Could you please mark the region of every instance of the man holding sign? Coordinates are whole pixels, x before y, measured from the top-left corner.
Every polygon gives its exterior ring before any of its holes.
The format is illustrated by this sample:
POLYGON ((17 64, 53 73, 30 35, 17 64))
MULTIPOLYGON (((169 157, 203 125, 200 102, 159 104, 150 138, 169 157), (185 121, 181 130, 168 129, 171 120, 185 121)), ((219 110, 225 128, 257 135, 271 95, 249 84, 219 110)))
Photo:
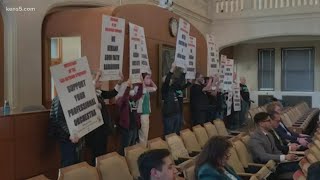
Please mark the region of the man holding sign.
POLYGON ((108 113, 107 106, 104 101, 106 99, 110 99, 116 96, 117 95, 121 85, 123 81, 123 76, 120 72, 120 75, 119 73, 120 79, 114 89, 110 91, 107 91, 101 90, 102 84, 101 80, 100 82, 101 77, 101 73, 100 71, 95 74, 93 74, 94 76, 94 81, 93 81, 95 86, 97 98, 99 103, 98 105, 101 111, 102 116, 104 124, 91 132, 86 136, 86 142, 89 148, 91 149, 92 153, 92 159, 91 163, 95 166, 95 158, 104 154, 106 154, 107 150, 107 142, 108 138, 107 136, 111 134, 114 130, 114 125, 108 113))

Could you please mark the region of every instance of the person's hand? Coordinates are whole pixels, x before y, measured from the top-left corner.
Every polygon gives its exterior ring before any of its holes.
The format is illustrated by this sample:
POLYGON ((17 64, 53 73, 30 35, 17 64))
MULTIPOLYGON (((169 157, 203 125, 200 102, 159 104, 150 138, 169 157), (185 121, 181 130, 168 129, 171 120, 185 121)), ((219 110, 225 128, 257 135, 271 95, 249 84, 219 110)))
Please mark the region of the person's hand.
POLYGON ((118 80, 118 84, 121 85, 124 80, 124 76, 123 76, 122 72, 119 72, 119 75, 120 79, 118 80))
POLYGON ((309 135, 303 134, 299 134, 300 137, 311 137, 309 135))
POLYGON ((170 71, 172 74, 174 72, 176 68, 176 64, 174 63, 172 63, 170 71))
POLYGON ((299 145, 295 143, 291 144, 290 147, 291 151, 296 151, 299 147, 299 145))
POLYGON ((306 147, 308 144, 308 140, 307 142, 305 138, 298 138, 298 140, 299 144, 306 147))
POLYGON ((78 143, 79 139, 80 138, 76 135, 72 136, 69 137, 69 138, 72 143, 78 143))
POLYGON ((297 160, 298 156, 294 154, 288 154, 285 156, 285 160, 292 161, 297 160))
POLYGON ((94 81, 96 82, 100 79, 101 75, 102 74, 100 70, 99 69, 96 73, 94 81))
POLYGON ((192 83, 192 79, 187 79, 187 83, 188 81, 191 85, 192 83))
POLYGON ((132 83, 130 78, 125 82, 127 83, 127 87, 131 88, 132 87, 132 83))

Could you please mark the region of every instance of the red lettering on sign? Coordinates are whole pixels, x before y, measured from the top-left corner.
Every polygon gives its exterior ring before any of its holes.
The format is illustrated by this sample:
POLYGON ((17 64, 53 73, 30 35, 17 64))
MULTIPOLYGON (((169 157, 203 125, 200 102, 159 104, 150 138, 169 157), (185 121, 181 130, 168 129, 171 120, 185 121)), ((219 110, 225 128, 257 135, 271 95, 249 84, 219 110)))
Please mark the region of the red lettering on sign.
POLYGON ((65 64, 64 65, 65 68, 76 65, 78 63, 75 61, 70 62, 65 64))

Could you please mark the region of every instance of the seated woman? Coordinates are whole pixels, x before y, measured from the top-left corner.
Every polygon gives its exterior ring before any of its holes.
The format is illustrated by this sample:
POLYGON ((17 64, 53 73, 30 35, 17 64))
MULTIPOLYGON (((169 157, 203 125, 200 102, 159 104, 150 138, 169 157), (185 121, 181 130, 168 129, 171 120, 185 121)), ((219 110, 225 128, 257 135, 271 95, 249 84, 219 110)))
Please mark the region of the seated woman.
POLYGON ((227 162, 230 156, 230 149, 232 146, 231 142, 225 137, 217 136, 215 136, 208 140, 208 141, 199 155, 196 161, 195 171, 195 175, 197 180, 239 180, 241 179, 230 166, 227 165, 227 162))

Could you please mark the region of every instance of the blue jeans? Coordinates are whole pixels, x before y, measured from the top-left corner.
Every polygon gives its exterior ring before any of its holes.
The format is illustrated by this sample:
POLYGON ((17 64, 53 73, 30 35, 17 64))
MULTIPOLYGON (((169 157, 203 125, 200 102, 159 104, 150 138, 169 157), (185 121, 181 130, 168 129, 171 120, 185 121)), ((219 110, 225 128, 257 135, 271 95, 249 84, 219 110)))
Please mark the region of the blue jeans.
POLYGON ((61 167, 64 167, 72 165, 80 162, 80 153, 77 148, 77 144, 75 144, 69 141, 65 142, 59 141, 60 146, 61 160, 61 167))
POLYGON ((178 131, 180 125, 181 125, 180 121, 181 117, 180 119, 180 114, 175 114, 175 115, 168 117, 163 117, 164 132, 164 136, 169 134, 174 133, 178 131))
POLYGON ((120 129, 121 137, 121 144, 120 155, 124 155, 124 148, 136 144, 137 137, 138 131, 137 129, 126 129, 122 128, 120 129))

